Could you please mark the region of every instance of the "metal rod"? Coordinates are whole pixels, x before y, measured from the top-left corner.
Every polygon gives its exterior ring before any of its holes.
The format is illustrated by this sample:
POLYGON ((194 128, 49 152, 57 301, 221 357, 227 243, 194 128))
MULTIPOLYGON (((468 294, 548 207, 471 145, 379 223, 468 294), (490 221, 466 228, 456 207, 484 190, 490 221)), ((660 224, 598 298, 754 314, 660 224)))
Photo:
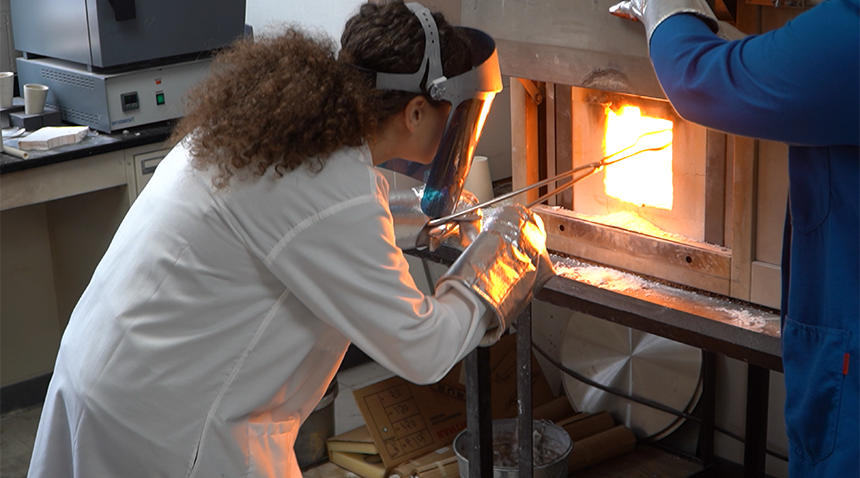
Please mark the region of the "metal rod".
POLYGON ((532 189, 537 188, 558 180, 571 176, 576 172, 591 167, 597 163, 592 163, 588 165, 578 167, 573 170, 562 173, 551 178, 546 179, 512 192, 507 193, 501 196, 496 197, 477 205, 455 213, 429 221, 426 226, 432 227, 439 226, 459 217, 464 216, 493 204, 500 202, 532 189))
POLYGON ((702 421, 699 428, 699 433, 697 449, 697 455, 702 461, 703 465, 710 467, 714 463, 716 392, 716 380, 717 354, 714 352, 702 350, 702 394, 698 406, 701 410, 702 417, 702 421))
POLYGON ((468 446, 467 454, 469 465, 468 474, 469 478, 491 478, 493 474, 493 450, 491 405, 490 356, 488 347, 478 347, 466 356, 464 365, 466 369, 466 401, 468 438, 467 442, 468 446))
POLYGON ((769 370, 748 363, 747 392, 746 417, 745 433, 746 439, 744 450, 744 478, 760 478, 765 476, 766 460, 767 425, 769 390, 769 370))
POLYGON ((532 367, 532 318, 531 301, 517 319, 516 326, 517 390, 518 404, 518 425, 517 429, 519 448, 519 478, 533 478, 534 474, 533 439, 532 367))
POLYGON ((671 130, 662 130, 641 134, 634 144, 617 152, 606 156, 600 160, 580 166, 512 192, 507 193, 501 196, 493 198, 480 204, 446 216, 430 220, 425 226, 435 227, 449 222, 460 217, 465 216, 488 206, 505 200, 528 191, 571 176, 580 171, 587 169, 593 169, 590 173, 577 178, 566 184, 553 192, 555 193, 592 174, 604 167, 648 151, 658 151, 666 148, 671 145, 671 141, 662 146, 658 147, 643 149, 619 158, 613 159, 613 157, 631 149, 645 136, 666 132, 671 130))
POLYGON ((547 193, 535 200, 529 203, 526 207, 530 208, 548 199, 573 186, 573 184, 586 177, 590 176, 600 170, 600 168, 596 168, 591 171, 586 173, 579 177, 574 178, 573 180, 547 193))

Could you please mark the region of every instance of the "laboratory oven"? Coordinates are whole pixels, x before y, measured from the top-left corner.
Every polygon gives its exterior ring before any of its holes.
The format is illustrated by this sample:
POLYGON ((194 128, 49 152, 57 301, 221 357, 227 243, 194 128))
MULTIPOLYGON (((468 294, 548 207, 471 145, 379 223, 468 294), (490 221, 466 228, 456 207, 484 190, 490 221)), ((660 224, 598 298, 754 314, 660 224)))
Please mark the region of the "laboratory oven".
POLYGON ((46 106, 60 111, 64 121, 87 126, 108 133, 118 130, 181 117, 184 96, 188 89, 208 73, 211 53, 228 45, 245 34, 245 0, 149 0, 145 2, 129 0, 11 0, 11 11, 16 49, 24 53, 17 63, 20 84, 37 83, 50 87, 46 106))

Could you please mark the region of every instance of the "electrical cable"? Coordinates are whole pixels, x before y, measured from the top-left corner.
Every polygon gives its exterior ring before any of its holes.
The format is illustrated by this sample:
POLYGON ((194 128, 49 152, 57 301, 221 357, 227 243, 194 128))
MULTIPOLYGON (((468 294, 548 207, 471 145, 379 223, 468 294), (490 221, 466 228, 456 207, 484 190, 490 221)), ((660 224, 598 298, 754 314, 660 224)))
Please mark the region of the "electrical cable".
MULTIPOLYGON (((704 420, 688 413, 677 410, 663 404, 645 398, 632 395, 620 390, 598 383, 567 367, 552 357, 532 340, 532 345, 534 349, 554 366, 564 373, 585 384, 630 401, 632 401, 663 412, 668 413, 701 424, 704 420)), ((730 431, 714 425, 714 430, 745 445, 746 441, 743 437, 730 431)), ((788 457, 779 453, 766 448, 765 452, 773 457, 788 463, 788 457)))

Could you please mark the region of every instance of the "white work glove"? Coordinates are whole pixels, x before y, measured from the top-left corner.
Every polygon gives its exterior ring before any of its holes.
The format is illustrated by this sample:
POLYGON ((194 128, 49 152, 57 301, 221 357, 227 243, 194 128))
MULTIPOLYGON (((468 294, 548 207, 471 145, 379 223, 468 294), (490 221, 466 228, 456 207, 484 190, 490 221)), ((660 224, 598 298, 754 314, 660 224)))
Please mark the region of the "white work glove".
POLYGON ((700 18, 716 33, 720 33, 720 23, 705 0, 625 0, 610 7, 609 12, 616 16, 642 22, 645 27, 647 44, 650 46, 651 35, 658 25, 671 16, 682 13, 694 14, 700 18))
POLYGON ((541 218, 519 204, 484 210, 482 230, 473 241, 437 283, 437 291, 445 281, 453 280, 463 283, 483 299, 497 317, 496 327, 489 329, 480 345, 489 345, 496 342, 507 328, 518 316, 534 296, 555 273, 553 266, 546 249, 546 234, 541 218))
MULTIPOLYGON (((421 208, 421 201, 424 191, 424 186, 408 189, 396 190, 389 192, 389 208, 393 218, 396 245, 404 250, 427 248, 432 252, 444 243, 461 250, 466 248, 477 234, 480 229, 482 213, 480 209, 441 225, 434 227, 426 227, 430 219, 421 208)), ((471 193, 464 190, 461 195, 454 212, 465 210, 478 204, 477 198, 471 193)))

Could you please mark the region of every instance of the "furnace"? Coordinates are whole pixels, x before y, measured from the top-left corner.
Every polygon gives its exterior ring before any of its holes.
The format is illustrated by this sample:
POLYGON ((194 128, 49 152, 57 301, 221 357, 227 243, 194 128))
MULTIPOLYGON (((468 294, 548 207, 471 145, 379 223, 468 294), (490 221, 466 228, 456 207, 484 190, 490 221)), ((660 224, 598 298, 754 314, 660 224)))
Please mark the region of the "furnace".
MULTIPOLYGON (((539 87, 548 92, 540 106, 527 94, 523 96, 525 114, 535 116, 535 122, 547 125, 536 130, 520 129, 514 134, 527 144, 536 143, 544 147, 523 147, 538 154, 521 162, 526 167, 515 170, 522 176, 553 176, 606 158, 613 163, 570 185, 563 179, 548 190, 564 187, 544 205, 535 206, 547 224, 550 249, 634 272, 720 294, 731 295, 731 251, 725 238, 726 212, 732 198, 727 195, 725 136, 682 119, 666 100, 595 89, 544 83, 539 87)), ((514 189, 520 181, 530 181, 514 177, 514 189)), ((535 198, 548 191, 530 193, 535 198)))
MULTIPOLYGON (((620 22, 607 11, 616 1, 570 2, 551 0, 540 5, 515 1, 502 4, 483 0, 462 0, 463 23, 488 31, 497 41, 502 73, 511 77, 513 190, 519 189, 623 151, 620 156, 651 149, 603 168, 554 195, 548 194, 571 180, 567 177, 538 190, 530 190, 519 199, 522 204, 541 203, 533 208, 546 221, 549 250, 692 288, 770 307, 779 308, 781 247, 787 192, 787 147, 781 144, 730 135, 696 125, 681 118, 664 96, 649 61, 641 24, 620 22)), ((803 9, 762 7, 752 2, 716 2, 715 12, 747 32, 776 29, 803 9)))

